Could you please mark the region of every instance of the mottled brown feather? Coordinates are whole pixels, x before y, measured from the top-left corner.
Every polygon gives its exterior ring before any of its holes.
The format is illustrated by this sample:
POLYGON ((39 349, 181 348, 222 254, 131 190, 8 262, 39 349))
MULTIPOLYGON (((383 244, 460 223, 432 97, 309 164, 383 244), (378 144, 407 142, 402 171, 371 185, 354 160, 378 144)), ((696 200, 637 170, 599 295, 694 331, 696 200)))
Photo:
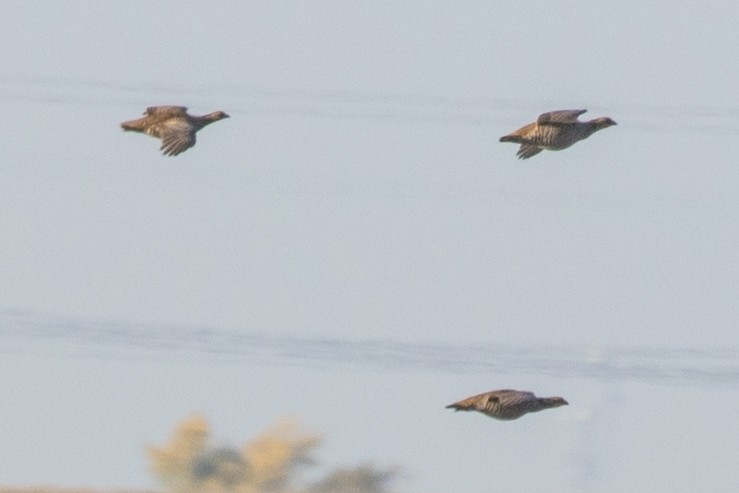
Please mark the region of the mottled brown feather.
POLYGON ((617 124, 611 118, 603 117, 588 121, 579 121, 578 117, 588 110, 559 110, 541 114, 535 122, 526 125, 511 133, 499 138, 500 142, 511 142, 521 144, 517 154, 520 159, 530 158, 545 149, 552 150, 562 150, 588 137, 597 131, 617 124))
POLYGON ((445 407, 459 411, 476 411, 498 420, 512 420, 517 419, 528 413, 569 404, 562 397, 556 397, 538 398, 532 392, 504 389, 484 393, 466 398, 445 407))
POLYGON ((122 123, 121 126, 124 130, 144 133, 162 140, 161 149, 164 155, 175 156, 194 146, 196 142, 196 134, 199 130, 213 122, 230 117, 225 112, 218 111, 201 116, 188 115, 186 107, 178 106, 155 106, 146 108, 143 118, 122 123))

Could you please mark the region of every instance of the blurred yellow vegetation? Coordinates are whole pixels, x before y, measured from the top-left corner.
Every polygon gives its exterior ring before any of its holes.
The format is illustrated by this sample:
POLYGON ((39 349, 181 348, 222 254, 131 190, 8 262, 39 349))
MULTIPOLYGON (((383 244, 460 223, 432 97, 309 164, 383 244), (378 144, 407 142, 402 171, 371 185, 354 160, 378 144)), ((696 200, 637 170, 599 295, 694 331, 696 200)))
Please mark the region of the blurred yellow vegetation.
POLYGON ((299 466, 315 464, 315 460, 311 456, 311 452, 321 443, 320 436, 301 433, 297 423, 284 419, 262 433, 255 439, 245 445, 243 454, 249 466, 249 485, 253 488, 248 491, 283 491, 289 484, 291 477, 299 466))
POLYGON ((205 450, 209 432, 208 425, 204 417, 196 416, 178 424, 169 443, 162 448, 152 447, 148 448, 153 472, 165 485, 174 491, 185 492, 194 491, 190 488, 197 483, 196 476, 196 462, 205 450))
POLYGON ((232 447, 213 447, 210 443, 209 426, 204 417, 199 415, 190 418, 177 425, 168 443, 160 447, 152 446, 147 448, 153 473, 162 483, 169 493, 313 493, 319 491, 330 491, 334 493, 384 493, 396 474, 396 469, 379 470, 370 465, 335 469, 311 485, 297 485, 301 468, 317 465, 312 453, 321 443, 321 436, 303 431, 295 420, 282 419, 243 445, 240 450, 232 447))

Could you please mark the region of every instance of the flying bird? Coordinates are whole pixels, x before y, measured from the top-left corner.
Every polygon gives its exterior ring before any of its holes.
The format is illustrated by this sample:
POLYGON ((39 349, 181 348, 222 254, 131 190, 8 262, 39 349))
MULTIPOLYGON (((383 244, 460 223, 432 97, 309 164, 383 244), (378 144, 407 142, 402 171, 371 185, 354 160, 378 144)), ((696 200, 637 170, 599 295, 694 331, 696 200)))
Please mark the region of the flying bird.
POLYGON ((527 159, 539 153, 544 149, 553 150, 561 150, 569 147, 581 140, 585 139, 597 131, 618 124, 609 117, 601 117, 588 121, 581 121, 577 118, 588 110, 562 110, 549 112, 541 114, 536 121, 500 138, 500 142, 511 142, 521 144, 517 154, 520 159, 527 159))
POLYGON ((144 133, 162 140, 161 149, 164 155, 175 156, 194 146, 196 142, 196 133, 204 127, 212 123, 230 116, 222 111, 218 111, 202 116, 188 115, 186 107, 176 106, 154 106, 146 109, 142 118, 121 123, 123 130, 144 133))
POLYGON ((469 397, 445 407, 460 411, 477 411, 495 419, 504 420, 512 420, 517 419, 527 413, 540 411, 545 409, 568 405, 567 401, 560 397, 552 397, 540 398, 535 396, 532 392, 520 391, 506 389, 493 391, 469 397))

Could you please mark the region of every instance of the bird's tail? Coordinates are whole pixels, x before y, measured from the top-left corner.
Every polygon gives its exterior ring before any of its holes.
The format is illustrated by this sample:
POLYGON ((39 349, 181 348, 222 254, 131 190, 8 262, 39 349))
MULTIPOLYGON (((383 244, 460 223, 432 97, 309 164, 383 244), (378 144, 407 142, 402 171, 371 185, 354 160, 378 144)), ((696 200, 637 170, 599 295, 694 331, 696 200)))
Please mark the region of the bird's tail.
POLYGON ((131 131, 144 132, 143 119, 138 119, 136 120, 128 121, 121 123, 122 129, 126 131, 131 131))
POLYGON ((499 141, 501 142, 505 142, 522 143, 521 138, 520 136, 512 134, 508 135, 506 135, 502 137, 500 137, 499 141))

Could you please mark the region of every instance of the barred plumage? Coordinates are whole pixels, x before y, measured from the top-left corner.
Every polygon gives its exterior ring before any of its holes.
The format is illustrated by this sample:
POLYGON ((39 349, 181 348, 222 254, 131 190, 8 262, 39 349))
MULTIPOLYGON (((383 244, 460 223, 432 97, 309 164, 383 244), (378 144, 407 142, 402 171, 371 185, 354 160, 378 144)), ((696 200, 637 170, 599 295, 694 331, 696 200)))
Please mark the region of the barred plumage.
POLYGON ((488 392, 470 397, 445 407, 460 411, 477 411, 499 420, 512 420, 517 419, 529 412, 535 412, 550 408, 568 405, 567 401, 560 397, 537 398, 532 392, 505 389, 488 392))
POLYGON ((545 149, 552 150, 561 150, 571 146, 577 142, 588 137, 596 131, 615 125, 615 121, 608 117, 602 117, 587 121, 579 121, 578 117, 588 110, 560 110, 541 114, 536 121, 500 138, 500 142, 511 142, 521 144, 517 154, 520 159, 530 158, 545 149))
POLYGON ((124 130, 144 133, 162 140, 161 149, 164 155, 175 156, 194 146, 196 142, 196 132, 211 123, 229 117, 225 112, 218 111, 202 116, 194 116, 187 114, 187 108, 178 106, 160 106, 147 108, 143 118, 122 123, 121 126, 124 130))

